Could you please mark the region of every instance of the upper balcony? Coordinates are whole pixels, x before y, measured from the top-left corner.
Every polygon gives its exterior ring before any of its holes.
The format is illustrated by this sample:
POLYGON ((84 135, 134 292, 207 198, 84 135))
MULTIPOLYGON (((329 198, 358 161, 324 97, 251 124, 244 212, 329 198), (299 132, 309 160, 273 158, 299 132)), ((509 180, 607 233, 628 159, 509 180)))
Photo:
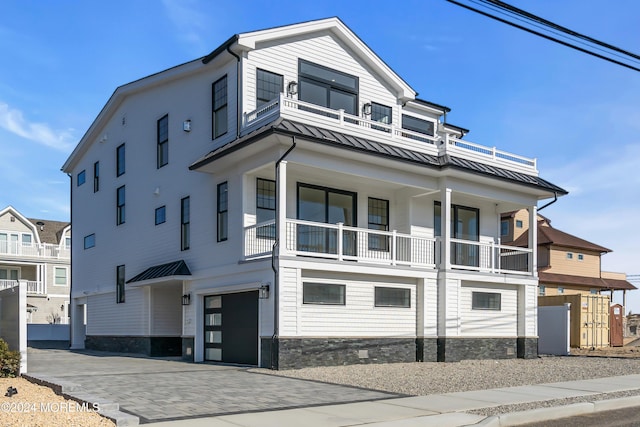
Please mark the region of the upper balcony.
POLYGON ((0 241, 0 257, 16 260, 20 259, 31 260, 38 260, 57 259, 70 260, 70 250, 58 245, 45 243, 37 244, 25 244, 18 242, 14 242, 0 241))
POLYGON ((288 97, 281 93, 279 97, 253 111, 243 114, 242 133, 246 134, 280 117, 298 121, 316 126, 350 134, 364 138, 437 156, 449 155, 531 175, 538 176, 536 158, 529 158, 457 138, 444 131, 444 126, 440 123, 434 136, 402 128, 394 124, 388 124, 349 114, 342 110, 334 110, 288 97))

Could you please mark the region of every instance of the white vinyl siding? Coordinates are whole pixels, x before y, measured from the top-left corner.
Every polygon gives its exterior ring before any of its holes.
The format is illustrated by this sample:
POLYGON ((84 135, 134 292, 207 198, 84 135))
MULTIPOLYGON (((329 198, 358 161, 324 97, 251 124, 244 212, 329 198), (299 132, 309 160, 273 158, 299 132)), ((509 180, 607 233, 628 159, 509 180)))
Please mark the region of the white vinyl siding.
POLYGON ((127 300, 126 304, 117 304, 116 299, 115 292, 89 296, 87 299, 87 326, 86 333, 88 336, 95 335, 110 335, 143 336, 149 336, 149 304, 145 298, 145 289, 135 288, 131 288, 126 291, 127 300))
POLYGON ((181 334, 182 318, 182 306, 181 304, 182 290, 179 286, 173 287, 165 287, 151 288, 150 293, 151 301, 150 305, 151 309, 151 326, 150 335, 161 336, 173 336, 181 334))
POLYGON ((461 336, 483 336, 488 337, 511 336, 509 337, 517 336, 517 288, 513 286, 493 284, 491 285, 473 284, 475 285, 463 285, 461 288, 460 298, 461 332, 461 336), (501 310, 476 310, 472 309, 472 292, 489 293, 499 293, 501 296, 501 310))

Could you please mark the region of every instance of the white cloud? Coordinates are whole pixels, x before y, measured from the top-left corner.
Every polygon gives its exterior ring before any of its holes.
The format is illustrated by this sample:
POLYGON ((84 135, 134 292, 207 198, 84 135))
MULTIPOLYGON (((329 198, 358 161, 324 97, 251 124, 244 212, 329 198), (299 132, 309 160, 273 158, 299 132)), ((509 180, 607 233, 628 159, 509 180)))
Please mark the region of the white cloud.
POLYGON ((29 122, 20 110, 10 108, 8 104, 4 103, 0 103, 0 127, 12 133, 21 137, 60 151, 70 151, 74 145, 74 138, 69 131, 58 131, 51 128, 48 124, 44 123, 29 122))

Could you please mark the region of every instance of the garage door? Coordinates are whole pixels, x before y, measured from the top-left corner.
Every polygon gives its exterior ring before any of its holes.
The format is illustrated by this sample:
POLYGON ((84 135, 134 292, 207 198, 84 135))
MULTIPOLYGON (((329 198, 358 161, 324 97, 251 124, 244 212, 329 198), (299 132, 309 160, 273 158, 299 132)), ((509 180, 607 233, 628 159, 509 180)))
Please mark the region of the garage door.
POLYGON ((205 361, 213 361, 254 365, 258 365, 258 291, 210 296, 205 297, 204 339, 205 361))

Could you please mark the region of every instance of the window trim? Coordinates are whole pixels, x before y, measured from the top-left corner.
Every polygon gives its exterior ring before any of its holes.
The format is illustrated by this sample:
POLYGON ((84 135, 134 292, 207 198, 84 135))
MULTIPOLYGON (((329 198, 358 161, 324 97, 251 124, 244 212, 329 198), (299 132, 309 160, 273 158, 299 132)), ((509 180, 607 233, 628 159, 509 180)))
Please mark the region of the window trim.
POLYGON ((95 247, 95 233, 91 233, 91 234, 84 236, 84 249, 86 250, 95 247))
POLYGON ((69 274, 68 267, 62 266, 54 266, 53 283, 54 286, 68 286, 69 282, 69 274), (64 284, 60 284, 56 283, 56 282, 58 278, 56 274, 57 270, 61 270, 65 271, 65 277, 64 275, 65 282, 64 284))
POLYGON ((121 185, 123 186, 118 187, 116 191, 116 225, 123 225, 126 221, 126 209, 125 211, 126 203, 126 192, 125 185, 121 185), (122 191, 122 200, 121 197, 121 189, 122 191))
POLYGON ((86 181, 86 170, 83 170, 77 174, 77 185, 78 187, 83 185, 86 181))
POLYGON ((217 242, 222 242, 228 240, 228 212, 229 196, 228 181, 224 181, 217 185, 217 195, 216 199, 217 207, 216 211, 217 213, 217 242), (225 203, 224 210, 221 206, 221 196, 223 187, 226 192, 225 203))
POLYGON ((212 139, 216 139, 225 135, 228 131, 228 118, 229 120, 228 111, 228 85, 227 74, 221 77, 212 84, 212 139), (225 99, 224 104, 222 104, 216 108, 216 85, 224 80, 225 90, 225 99), (220 113, 224 108, 227 112, 227 119, 225 123, 224 132, 218 133, 216 127, 216 115, 220 113))
POLYGON ((515 228, 523 228, 523 221, 521 220, 515 220, 515 228))
POLYGON ((374 286, 374 307, 391 308, 411 308, 411 288, 400 287, 382 286, 374 286), (378 300, 379 297, 378 292, 388 291, 391 290, 395 292, 402 291, 408 293, 407 304, 387 304, 379 303, 378 300))
POLYGON ((94 183, 93 189, 94 193, 98 192, 99 190, 99 161, 95 161, 97 162, 94 162, 93 171, 94 176, 93 181, 93 185, 94 183))
POLYGON ((190 196, 185 196, 187 197, 182 198, 180 203, 181 207, 181 215, 180 219, 181 223, 181 251, 184 251, 190 249, 190 196))
POLYGON ((169 160, 169 123, 168 119, 169 115, 165 114, 164 116, 157 120, 157 170, 168 164, 169 160), (161 140, 161 126, 166 126, 166 139, 161 140))
POLYGON ((302 285, 303 301, 303 305, 316 305, 339 306, 346 306, 346 284, 329 283, 308 281, 304 281, 302 285), (342 289, 341 294, 341 302, 326 302, 308 301, 306 297, 307 296, 305 290, 306 286, 326 286, 337 287, 342 289))
POLYGON ((568 260, 572 260, 574 259, 573 252, 567 252, 566 255, 566 259, 568 260))
POLYGON ((501 311, 501 300, 502 294, 499 292, 472 291, 472 299, 471 308, 472 310, 493 311, 501 311), (491 306, 495 303, 489 299, 486 300, 487 303, 486 306, 481 306, 480 301, 476 301, 476 297, 481 295, 492 296, 497 296, 498 308, 493 307, 491 306))
POLYGON ((122 176, 126 171, 126 154, 125 143, 121 143, 116 149, 116 177, 122 176))
MULTIPOLYGON (((414 132, 433 137, 435 137, 437 126, 437 122, 433 120, 430 120, 424 117, 420 117, 410 114, 406 114, 406 112, 403 112, 401 118, 401 125, 402 129, 414 132), (425 123, 431 125, 431 129, 426 131, 417 127, 405 127, 405 118, 425 123)), ((412 135, 404 135, 410 138, 416 138, 412 135)))
POLYGON ((125 303, 125 265, 117 265, 116 268, 116 304, 125 303))
POLYGON ((510 221, 507 219, 502 219, 500 222, 500 237, 507 236, 507 238, 510 234, 510 221))
POLYGON ((166 222, 166 205, 163 205, 155 209, 154 221, 156 226, 162 224, 166 222), (158 216, 159 212, 163 212, 161 221, 158 220, 158 216))

